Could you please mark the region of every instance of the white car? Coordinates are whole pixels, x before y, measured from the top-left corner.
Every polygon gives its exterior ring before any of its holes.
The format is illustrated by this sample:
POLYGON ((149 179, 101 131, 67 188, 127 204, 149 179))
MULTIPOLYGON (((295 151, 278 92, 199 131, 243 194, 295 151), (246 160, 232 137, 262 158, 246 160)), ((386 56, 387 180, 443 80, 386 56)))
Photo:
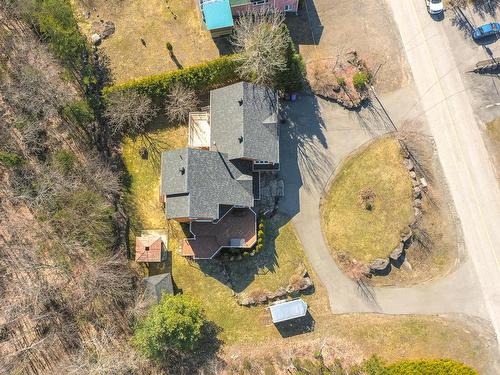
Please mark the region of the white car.
POLYGON ((426 0, 428 11, 431 15, 441 14, 442 13, 444 9, 443 0, 426 0))

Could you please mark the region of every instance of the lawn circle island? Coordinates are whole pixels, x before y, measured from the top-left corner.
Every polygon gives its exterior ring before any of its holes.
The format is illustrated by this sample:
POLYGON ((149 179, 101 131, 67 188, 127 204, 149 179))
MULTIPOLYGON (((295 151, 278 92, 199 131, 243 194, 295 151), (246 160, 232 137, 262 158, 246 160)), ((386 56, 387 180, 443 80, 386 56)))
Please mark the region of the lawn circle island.
POLYGON ((390 272, 392 264, 400 265, 404 260, 404 252, 411 242, 412 234, 410 227, 420 213, 418 206, 421 204, 420 187, 411 163, 398 141, 392 137, 382 137, 364 146, 340 165, 323 198, 320 209, 324 236, 332 254, 341 268, 351 277, 356 279, 368 275, 384 275, 390 272))

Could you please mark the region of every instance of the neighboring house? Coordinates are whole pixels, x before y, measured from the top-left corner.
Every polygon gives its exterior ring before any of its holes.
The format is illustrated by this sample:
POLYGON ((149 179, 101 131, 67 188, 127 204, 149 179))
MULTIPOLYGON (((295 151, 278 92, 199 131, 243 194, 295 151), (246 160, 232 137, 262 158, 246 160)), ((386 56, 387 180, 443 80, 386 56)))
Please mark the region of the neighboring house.
POLYGON ((145 293, 147 298, 155 299, 158 303, 161 299, 163 294, 167 294, 174 295, 174 289, 171 275, 172 274, 168 273, 161 274, 144 278, 143 280, 145 284, 145 293))
POLYGON ((246 12, 263 7, 271 7, 284 12, 298 12, 299 0, 198 0, 203 20, 207 28, 212 34, 215 37, 231 33, 234 23, 234 17, 246 12))
POLYGON ((144 235, 146 236, 136 237, 135 256, 135 261, 143 263, 157 263, 166 260, 167 256, 167 252, 161 236, 157 235, 144 235))
POLYGON ((188 144, 190 147, 162 153, 161 160, 161 184, 160 189, 161 199, 165 204, 166 218, 191 223, 191 231, 194 237, 183 245, 183 254, 197 258, 212 258, 222 247, 252 247, 256 239, 256 215, 251 209, 254 205, 254 200, 259 198, 259 172, 264 171, 279 171, 278 95, 274 90, 244 82, 235 84, 211 91, 210 96, 210 112, 190 113, 188 144))

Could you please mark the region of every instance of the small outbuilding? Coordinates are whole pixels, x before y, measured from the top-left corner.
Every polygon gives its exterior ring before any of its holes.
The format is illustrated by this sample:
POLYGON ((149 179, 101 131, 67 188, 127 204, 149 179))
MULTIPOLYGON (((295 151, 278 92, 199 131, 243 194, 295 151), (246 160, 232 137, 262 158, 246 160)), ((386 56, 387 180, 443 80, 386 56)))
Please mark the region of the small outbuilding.
POLYGON ((161 299, 163 294, 167 294, 174 295, 174 289, 171 274, 169 273, 164 273, 157 275, 148 277, 143 279, 145 284, 146 290, 146 295, 151 298, 156 300, 158 303, 161 299))
POLYGON ((143 263, 158 263, 166 260, 167 254, 166 250, 165 245, 161 236, 157 235, 144 235, 146 236, 136 237, 135 256, 135 261, 143 263))
POLYGON ((278 323, 298 318, 304 317, 307 313, 308 306, 306 302, 301 299, 297 299, 290 301, 279 301, 269 307, 271 314, 273 323, 278 323))

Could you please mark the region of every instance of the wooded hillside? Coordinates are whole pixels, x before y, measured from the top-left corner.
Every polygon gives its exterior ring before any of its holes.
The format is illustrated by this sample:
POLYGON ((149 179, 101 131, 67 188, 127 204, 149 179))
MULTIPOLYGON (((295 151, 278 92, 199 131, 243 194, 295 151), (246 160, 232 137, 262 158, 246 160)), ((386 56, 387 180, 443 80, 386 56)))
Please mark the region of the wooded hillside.
MULTIPOLYGON (((0 374, 77 374, 132 373, 147 365, 129 346, 132 323, 143 310, 139 277, 128 267, 123 232, 126 219, 120 208, 120 187, 118 162, 106 156, 109 152, 102 138, 99 114, 89 94, 98 81, 86 82, 81 74, 86 68, 62 57, 65 52, 57 49, 57 44, 46 43, 51 36, 33 19, 25 19, 44 10, 26 11, 29 2, 3 2, 0 6, 0 333, 0 374)), ((80 54, 83 50, 76 49, 73 53, 85 63, 89 59, 80 54)), ((59 6, 53 1, 47 1, 48 6, 59 6)), ((46 22, 56 22, 47 15, 46 22)))

